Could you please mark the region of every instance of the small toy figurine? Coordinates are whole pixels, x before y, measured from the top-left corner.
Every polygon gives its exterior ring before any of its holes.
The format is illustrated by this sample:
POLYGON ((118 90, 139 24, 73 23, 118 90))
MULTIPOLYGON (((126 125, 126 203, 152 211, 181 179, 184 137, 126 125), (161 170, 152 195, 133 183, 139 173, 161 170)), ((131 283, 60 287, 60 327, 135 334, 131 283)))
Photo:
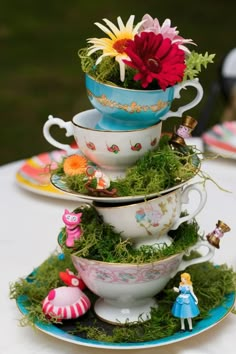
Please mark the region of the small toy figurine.
POLYGON ((181 125, 178 127, 177 131, 173 133, 169 141, 169 144, 174 148, 178 148, 187 146, 184 139, 191 137, 191 134, 197 124, 197 121, 193 118, 191 116, 187 116, 183 118, 182 121, 181 125))
POLYGON ((50 290, 47 296, 43 301, 42 305, 42 309, 45 314, 50 317, 55 317, 59 320, 66 319, 70 319, 79 317, 86 313, 90 309, 91 303, 88 297, 82 291, 85 287, 85 285, 81 278, 68 269, 67 268, 66 272, 60 272, 59 275, 60 277, 67 286, 63 286, 50 290))
POLYGON ((73 272, 68 269, 67 268, 65 272, 59 272, 59 276, 60 278, 66 285, 71 286, 75 286, 79 288, 80 290, 84 290, 86 286, 85 285, 85 284, 79 275, 76 276, 73 272))
POLYGON ((179 287, 174 287, 173 290, 180 293, 176 299, 174 304, 173 305, 172 310, 172 314, 176 317, 180 318, 181 322, 181 332, 185 332, 185 319, 187 319, 188 324, 190 333, 192 330, 192 318, 197 316, 200 312, 198 306, 197 307, 198 301, 198 300, 195 294, 194 295, 191 279, 191 277, 189 273, 182 273, 181 276, 181 281, 179 285, 179 287))
POLYGON ((110 180, 102 171, 91 166, 88 166, 87 170, 86 168, 86 173, 88 177, 91 181, 93 180, 94 185, 96 189, 100 189, 101 190, 106 189, 110 187, 110 180))
POLYGON ((86 170, 86 173, 88 177, 88 181, 85 185, 85 186, 93 195, 106 196, 116 196, 117 190, 114 188, 109 190, 110 184, 110 178, 100 170, 96 169, 92 166, 88 166, 86 170))
POLYGON ((219 249, 220 247, 220 240, 224 235, 224 233, 230 231, 230 227, 226 224, 220 220, 219 219, 216 225, 216 228, 210 233, 206 236, 207 239, 210 244, 219 249))
POLYGON ((70 212, 66 209, 65 209, 62 219, 66 226, 66 236, 67 234, 66 241, 66 246, 69 247, 74 247, 74 241, 77 239, 79 239, 82 233, 82 231, 80 225, 79 225, 81 222, 82 213, 78 213, 70 212))
POLYGON ((110 187, 110 180, 102 171, 98 170, 97 169, 94 173, 94 178, 96 179, 97 183, 96 189, 97 188, 98 189, 106 189, 110 187))

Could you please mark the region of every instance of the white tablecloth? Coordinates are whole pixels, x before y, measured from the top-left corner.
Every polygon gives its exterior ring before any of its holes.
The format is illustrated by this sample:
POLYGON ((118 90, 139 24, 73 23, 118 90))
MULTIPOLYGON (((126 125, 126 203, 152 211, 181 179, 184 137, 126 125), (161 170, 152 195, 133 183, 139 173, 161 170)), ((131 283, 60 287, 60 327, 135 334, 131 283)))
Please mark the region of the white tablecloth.
MULTIPOLYGON (((19 326, 20 313, 14 301, 9 299, 9 284, 29 274, 33 268, 39 265, 56 249, 58 232, 63 225, 61 217, 65 208, 72 210, 78 206, 79 202, 46 197, 24 190, 15 183, 15 173, 24 161, 18 161, 0 167, 0 194, 1 198, 0 209, 1 226, 0 241, 0 270, 1 290, 0 294, 1 326, 0 354, 7 354, 74 354, 114 352, 118 353, 127 351, 84 347, 57 339, 30 327, 23 327, 19 326)), ((208 198, 206 205, 197 218, 202 232, 207 233, 213 230, 219 218, 231 226, 231 231, 226 234, 221 241, 220 250, 216 250, 213 261, 218 264, 226 263, 236 269, 236 161, 217 159, 203 162, 202 170, 206 172, 222 187, 231 192, 223 192, 213 182, 206 182, 208 198)), ((213 354, 224 353, 231 354, 235 353, 236 335, 236 315, 230 313, 225 319, 212 328, 199 335, 180 342, 160 347, 135 350, 141 353, 197 354, 204 353, 213 354)))

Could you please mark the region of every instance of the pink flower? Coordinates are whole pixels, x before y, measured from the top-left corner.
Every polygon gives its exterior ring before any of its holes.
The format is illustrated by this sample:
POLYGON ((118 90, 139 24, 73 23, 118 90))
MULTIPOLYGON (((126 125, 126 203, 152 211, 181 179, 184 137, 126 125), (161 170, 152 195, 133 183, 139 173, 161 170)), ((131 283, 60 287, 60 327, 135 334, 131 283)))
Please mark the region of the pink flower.
POLYGON ((169 38, 173 44, 177 44, 179 48, 186 52, 186 53, 190 53, 189 49, 184 45, 183 44, 190 44, 197 45, 191 40, 193 39, 184 39, 183 37, 179 36, 179 31, 177 31, 177 27, 171 27, 171 21, 170 19, 166 19, 161 26, 157 18, 153 19, 149 14, 147 14, 143 16, 142 21, 146 20, 145 21, 140 30, 146 32, 152 32, 156 34, 162 34, 164 39, 165 38, 169 38))
POLYGON ((149 84, 156 80, 160 88, 164 90, 168 87, 182 81, 184 73, 186 67, 185 62, 185 52, 179 48, 177 44, 173 44, 169 38, 163 38, 163 34, 156 34, 153 32, 142 32, 138 35, 135 35, 134 40, 128 40, 125 52, 129 56, 130 60, 123 60, 125 64, 137 70, 137 72, 133 78, 136 81, 141 81, 141 85, 143 88, 147 88, 149 84))

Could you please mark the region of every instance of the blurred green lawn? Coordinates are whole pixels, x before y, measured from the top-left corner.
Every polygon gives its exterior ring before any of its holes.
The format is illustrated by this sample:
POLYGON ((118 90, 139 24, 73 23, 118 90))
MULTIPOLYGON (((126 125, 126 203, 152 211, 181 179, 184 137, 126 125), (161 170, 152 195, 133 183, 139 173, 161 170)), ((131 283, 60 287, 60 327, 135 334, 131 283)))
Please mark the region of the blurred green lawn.
MULTIPOLYGON (((172 19, 172 26, 177 26, 182 36, 186 38, 191 38, 198 44, 197 51, 202 52, 216 53, 215 63, 201 73, 200 80, 205 92, 204 98, 200 104, 188 113, 198 119, 207 99, 211 82, 216 78, 219 64, 225 53, 235 46, 235 17, 236 1, 228 0, 224 2, 209 0, 202 1, 170 0, 159 1, 155 0, 147 0, 142 2, 135 0, 125 0, 114 1, 102 0, 98 1, 60 0, 41 1, 23 0, 1 0, 0 23, 0 46, 1 50, 0 59, 0 106, 1 124, 0 133, 1 139, 0 164, 19 159, 26 158, 41 152, 54 149, 45 140, 42 133, 42 128, 49 114, 68 120, 75 114, 86 109, 92 108, 87 98, 84 85, 84 78, 77 55, 78 49, 85 46, 87 37, 99 37, 103 34, 93 23, 97 21, 101 22, 104 16, 114 22, 119 14, 126 23, 130 14, 136 14, 136 23, 146 12, 157 18, 162 22, 168 17, 172 19)), ((220 118, 223 102, 219 99, 208 124, 211 125, 220 118)), ((172 130, 176 123, 176 119, 169 119, 164 125, 164 130, 172 130)), ((63 137, 62 132, 55 131, 56 137, 63 137)))

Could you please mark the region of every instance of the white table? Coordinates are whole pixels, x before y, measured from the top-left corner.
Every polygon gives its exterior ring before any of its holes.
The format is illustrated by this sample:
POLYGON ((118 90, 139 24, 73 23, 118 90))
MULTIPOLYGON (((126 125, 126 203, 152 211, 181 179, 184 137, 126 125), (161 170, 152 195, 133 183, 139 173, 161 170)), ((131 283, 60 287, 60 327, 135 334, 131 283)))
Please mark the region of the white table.
MULTIPOLYGON (((15 183, 15 173, 24 161, 18 161, 0 167, 0 194, 1 198, 0 209, 1 224, 0 245, 1 293, 0 291, 1 327, 0 354, 7 354, 62 354, 102 353, 107 352, 122 353, 126 351, 84 347, 57 339, 30 327, 19 327, 19 321, 21 315, 14 301, 9 299, 9 284, 29 274, 33 268, 41 264, 57 247, 57 233, 63 225, 61 217, 65 208, 72 210, 78 206, 79 202, 45 197, 22 189, 15 183)), ((204 162, 202 168, 206 172, 218 183, 224 188, 232 192, 230 193, 224 192, 211 182, 207 182, 208 201, 206 205, 197 218, 202 232, 207 233, 213 230, 219 218, 231 226, 231 231, 225 235, 220 244, 220 250, 216 250, 214 261, 218 264, 226 263, 236 269, 236 161, 218 159, 204 162)), ((212 328, 201 334, 183 341, 165 346, 147 349, 139 349, 138 353, 200 354, 204 353, 213 354, 223 353, 231 354, 235 353, 236 336, 236 316, 231 313, 225 319, 212 328)))

